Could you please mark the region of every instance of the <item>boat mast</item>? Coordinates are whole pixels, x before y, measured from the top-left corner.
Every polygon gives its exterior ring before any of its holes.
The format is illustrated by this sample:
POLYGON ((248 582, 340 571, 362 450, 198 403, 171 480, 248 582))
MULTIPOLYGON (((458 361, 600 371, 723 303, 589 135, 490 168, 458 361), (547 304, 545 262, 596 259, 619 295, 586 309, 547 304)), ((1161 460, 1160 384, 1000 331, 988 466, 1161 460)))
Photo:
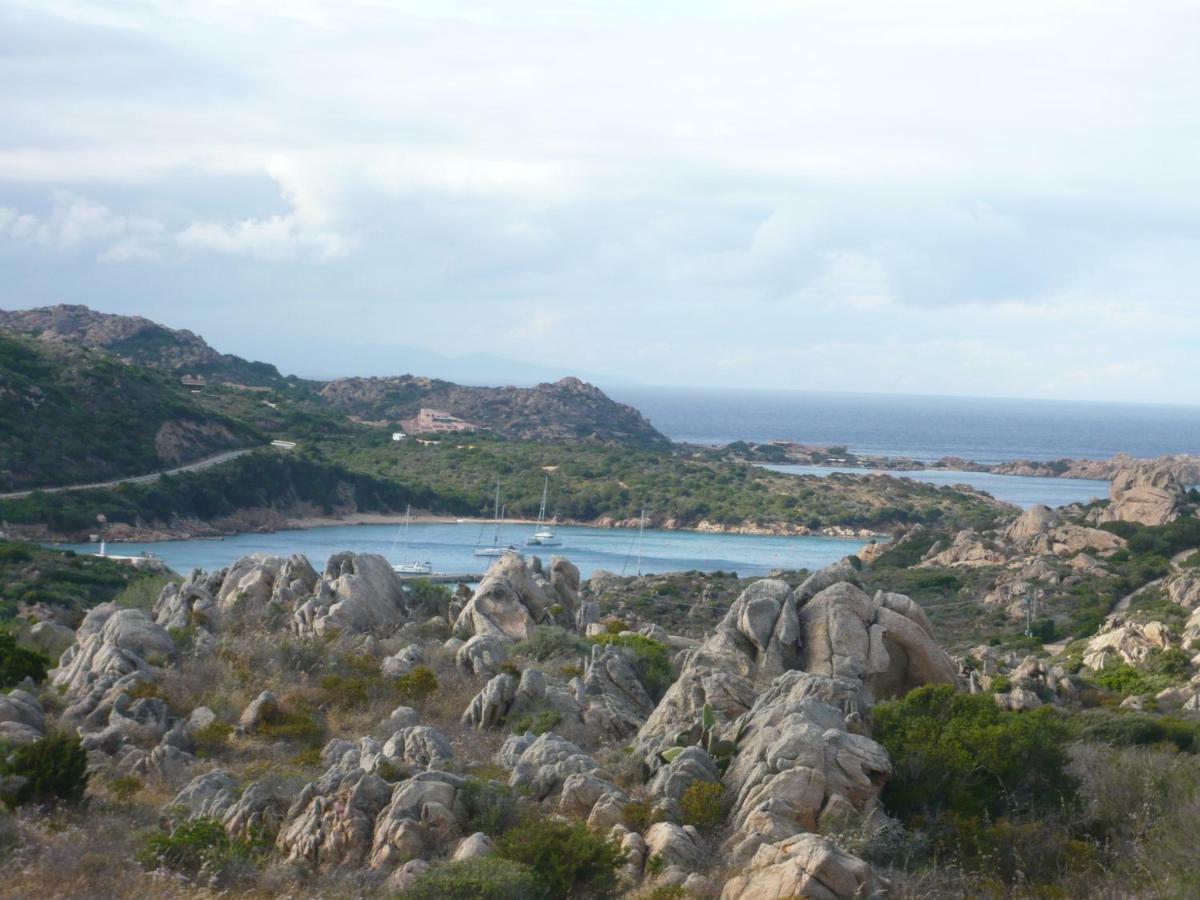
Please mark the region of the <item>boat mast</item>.
POLYGON ((641 576, 642 572, 641 568, 642 560, 642 539, 644 531, 645 510, 643 506, 639 521, 638 545, 637 556, 637 575, 641 576))
POLYGON ((500 526, 500 482, 498 479, 496 483, 494 515, 494 523, 495 527, 493 541, 493 547, 497 546, 500 526))
POLYGON ((545 477, 543 493, 540 506, 537 525, 537 532, 542 531, 545 518, 546 507, 548 491, 548 474, 545 477))

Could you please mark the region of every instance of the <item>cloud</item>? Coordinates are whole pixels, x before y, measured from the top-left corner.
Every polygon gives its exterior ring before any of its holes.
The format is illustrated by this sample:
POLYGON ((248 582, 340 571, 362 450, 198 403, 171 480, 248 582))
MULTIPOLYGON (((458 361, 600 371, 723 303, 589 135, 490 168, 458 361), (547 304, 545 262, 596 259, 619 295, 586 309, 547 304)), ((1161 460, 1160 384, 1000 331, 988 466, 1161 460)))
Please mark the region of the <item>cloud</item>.
POLYGON ((244 256, 270 261, 289 260, 301 256, 324 262, 345 256, 352 248, 353 242, 333 232, 315 232, 307 229, 293 216, 275 216, 265 219, 250 219, 232 223, 200 222, 190 225, 175 236, 176 243, 186 250, 204 250, 237 256, 244 256))

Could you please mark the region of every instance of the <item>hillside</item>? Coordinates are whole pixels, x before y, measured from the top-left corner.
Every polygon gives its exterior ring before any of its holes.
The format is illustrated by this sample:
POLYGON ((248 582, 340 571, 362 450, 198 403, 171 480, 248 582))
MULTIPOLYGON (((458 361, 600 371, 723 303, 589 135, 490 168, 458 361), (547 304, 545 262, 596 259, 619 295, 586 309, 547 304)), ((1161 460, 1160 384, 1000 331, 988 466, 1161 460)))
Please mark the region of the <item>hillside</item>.
POLYGON ((220 353, 208 345, 202 338, 187 330, 174 330, 139 316, 124 316, 97 312, 83 305, 58 305, 53 307, 14 311, 0 310, 0 330, 34 337, 45 344, 77 346, 104 350, 128 362, 161 370, 174 374, 200 376, 207 380, 252 385, 271 385, 284 381, 279 371, 271 364, 248 361, 233 355, 220 353))
POLYGON ((66 345, 0 335, 0 420, 6 424, 0 432, 0 491, 101 480, 145 473, 257 442, 253 429, 232 418, 203 409, 170 376, 120 361, 107 353, 66 345))
POLYGON ((332 409, 364 421, 397 423, 415 416, 422 407, 442 410, 505 437, 521 440, 556 441, 594 440, 643 446, 667 446, 669 442, 633 407, 612 401, 596 387, 571 377, 529 388, 463 386, 435 379, 406 375, 397 377, 340 379, 324 384, 319 393, 332 409))

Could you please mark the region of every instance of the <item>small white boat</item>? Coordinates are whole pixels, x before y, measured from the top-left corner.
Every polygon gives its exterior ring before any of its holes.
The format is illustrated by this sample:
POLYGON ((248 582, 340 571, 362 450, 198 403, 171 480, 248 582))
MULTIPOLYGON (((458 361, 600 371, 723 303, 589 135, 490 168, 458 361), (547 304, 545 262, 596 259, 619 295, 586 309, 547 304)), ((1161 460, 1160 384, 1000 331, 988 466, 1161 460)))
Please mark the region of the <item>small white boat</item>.
POLYGON ((548 492, 548 474, 545 481, 535 533, 526 540, 526 546, 538 546, 555 547, 562 546, 562 542, 555 534, 553 530, 546 522, 546 507, 548 492))
MULTIPOLYGON (((432 574, 433 568, 430 562, 411 561, 392 566, 395 573, 403 575, 427 575, 432 574)), ((410 519, 411 506, 407 506, 404 527, 404 546, 407 554, 409 543, 408 534, 410 519)))

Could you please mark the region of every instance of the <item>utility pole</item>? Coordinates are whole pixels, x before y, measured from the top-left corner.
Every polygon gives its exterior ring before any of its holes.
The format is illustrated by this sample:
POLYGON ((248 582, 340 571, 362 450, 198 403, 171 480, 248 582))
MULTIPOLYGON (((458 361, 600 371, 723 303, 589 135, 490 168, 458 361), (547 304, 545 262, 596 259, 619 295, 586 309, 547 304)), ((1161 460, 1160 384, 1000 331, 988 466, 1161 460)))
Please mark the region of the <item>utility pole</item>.
POLYGON ((1033 599, 1031 595, 1027 595, 1025 599, 1026 622, 1025 637, 1032 637, 1032 617, 1033 599))

